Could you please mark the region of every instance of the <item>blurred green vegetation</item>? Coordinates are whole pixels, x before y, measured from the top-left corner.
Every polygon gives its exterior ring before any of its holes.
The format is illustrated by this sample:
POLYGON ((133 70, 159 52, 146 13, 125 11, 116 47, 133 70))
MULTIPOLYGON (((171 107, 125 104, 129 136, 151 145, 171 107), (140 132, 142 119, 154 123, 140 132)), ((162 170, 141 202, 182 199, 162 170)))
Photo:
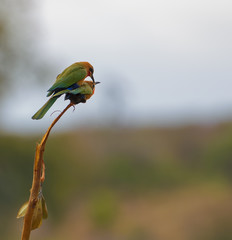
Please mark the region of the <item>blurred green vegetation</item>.
MULTIPOLYGON (((231 205, 232 195, 231 189, 232 155, 232 124, 227 123, 216 126, 196 126, 161 129, 150 128, 144 129, 104 129, 92 130, 82 129, 63 134, 52 133, 48 140, 45 152, 46 176, 43 191, 48 206, 49 216, 48 220, 44 221, 41 228, 33 232, 33 239, 76 239, 77 234, 83 239, 127 239, 131 240, 148 239, 210 239, 215 240, 232 239, 231 223, 232 219, 232 209, 231 205)), ((1 213, 0 222, 0 233, 7 239, 19 238, 22 221, 15 219, 19 207, 28 199, 32 178, 33 160, 36 143, 43 136, 17 136, 2 134, 0 138, 1 163, 0 174, 0 209, 1 213)))

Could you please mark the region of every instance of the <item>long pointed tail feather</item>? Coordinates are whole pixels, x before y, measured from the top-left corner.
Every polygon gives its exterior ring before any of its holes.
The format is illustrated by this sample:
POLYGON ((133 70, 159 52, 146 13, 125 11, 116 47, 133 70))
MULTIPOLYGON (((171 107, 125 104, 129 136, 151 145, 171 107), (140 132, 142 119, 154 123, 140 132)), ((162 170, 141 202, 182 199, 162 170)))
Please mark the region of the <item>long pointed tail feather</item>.
POLYGON ((32 116, 32 119, 36 119, 37 120, 43 118, 43 117, 54 103, 58 98, 59 96, 57 97, 53 97, 48 100, 36 113, 32 116))

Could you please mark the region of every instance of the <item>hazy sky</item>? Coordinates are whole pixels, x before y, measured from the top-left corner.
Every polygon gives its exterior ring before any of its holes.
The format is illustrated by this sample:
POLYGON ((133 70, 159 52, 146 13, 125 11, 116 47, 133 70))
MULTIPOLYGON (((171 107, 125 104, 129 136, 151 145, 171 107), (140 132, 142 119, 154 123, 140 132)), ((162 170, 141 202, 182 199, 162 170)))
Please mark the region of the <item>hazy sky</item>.
POLYGON ((18 94, 19 104, 25 106, 21 108, 12 104, 11 110, 5 109, 5 128, 18 130, 18 126, 29 129, 37 129, 48 125, 56 115, 48 117, 54 110, 61 109, 68 103, 63 103, 63 99, 59 99, 44 120, 33 121, 29 118, 46 100, 46 91, 52 84, 57 74, 75 61, 88 61, 95 67, 95 79, 102 83, 97 86, 96 94, 90 102, 81 106, 73 113, 68 113, 64 119, 65 125, 95 121, 98 126, 104 118, 114 118, 118 121, 122 120, 126 125, 138 123, 155 124, 169 123, 181 121, 203 121, 222 118, 232 113, 232 70, 231 66, 232 58, 232 0, 143 0, 139 1, 133 0, 87 0, 83 1, 69 0, 40 0, 35 9, 41 34, 41 49, 55 64, 54 73, 52 79, 47 79, 42 86, 38 86, 37 90, 29 95, 31 101, 25 101, 22 95, 18 94), (9 119, 18 119, 17 128, 9 119))

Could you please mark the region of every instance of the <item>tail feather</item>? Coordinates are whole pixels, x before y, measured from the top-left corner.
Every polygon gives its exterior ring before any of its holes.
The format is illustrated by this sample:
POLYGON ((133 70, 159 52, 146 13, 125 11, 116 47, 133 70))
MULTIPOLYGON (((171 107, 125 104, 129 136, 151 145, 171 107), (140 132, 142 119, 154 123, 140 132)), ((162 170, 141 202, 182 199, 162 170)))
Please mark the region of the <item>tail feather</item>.
POLYGON ((32 119, 36 119, 37 120, 43 118, 43 117, 54 103, 58 98, 59 97, 52 97, 32 116, 32 119))

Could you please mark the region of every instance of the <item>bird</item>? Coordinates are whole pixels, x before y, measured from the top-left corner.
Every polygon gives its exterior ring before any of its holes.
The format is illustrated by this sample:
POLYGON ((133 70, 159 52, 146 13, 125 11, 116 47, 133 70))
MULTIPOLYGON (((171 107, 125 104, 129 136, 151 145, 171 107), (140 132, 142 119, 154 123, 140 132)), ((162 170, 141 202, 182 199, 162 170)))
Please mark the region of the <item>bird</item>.
POLYGON ((70 91, 65 95, 65 100, 69 100, 74 104, 84 103, 90 98, 91 98, 95 91, 95 85, 99 84, 101 82, 98 82, 84 81, 82 85, 77 89, 70 91))
MULTIPOLYGON (((61 95, 70 93, 74 95, 81 94, 85 94, 86 90, 89 95, 90 89, 90 84, 87 83, 83 84, 84 81, 86 77, 90 76, 92 80, 93 85, 95 88, 95 81, 93 76, 94 70, 93 66, 90 63, 86 62, 76 62, 65 69, 62 73, 58 75, 55 82, 48 90, 48 92, 47 97, 51 96, 49 100, 32 116, 32 119, 36 119, 37 120, 42 118, 54 103, 61 95)), ((92 94, 91 92, 90 95, 92 94)))

